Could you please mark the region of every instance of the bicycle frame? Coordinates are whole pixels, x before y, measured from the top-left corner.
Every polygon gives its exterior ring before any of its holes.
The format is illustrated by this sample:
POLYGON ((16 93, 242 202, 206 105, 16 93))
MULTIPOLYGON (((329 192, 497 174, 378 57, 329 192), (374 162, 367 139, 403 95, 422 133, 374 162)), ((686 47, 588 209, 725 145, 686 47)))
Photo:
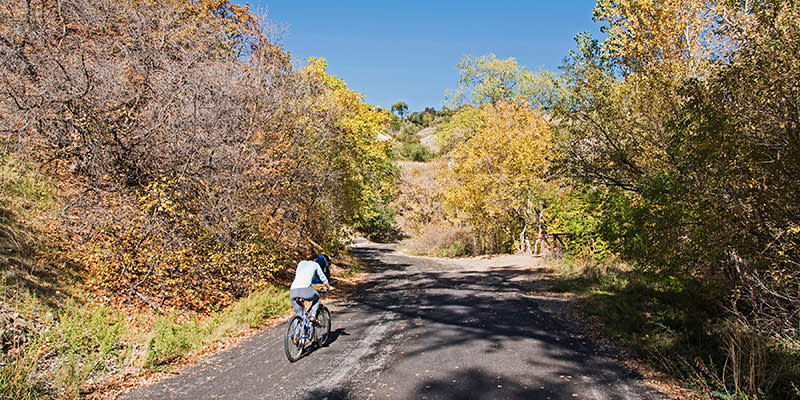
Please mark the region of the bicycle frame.
POLYGON ((300 333, 299 339, 304 341, 301 343, 305 344, 305 340, 311 337, 311 333, 313 332, 313 328, 309 320, 309 315, 311 311, 311 307, 306 307, 305 302, 307 301, 303 299, 303 301, 297 301, 303 311, 302 314, 302 324, 297 326, 289 333, 289 337, 293 337, 298 329, 303 329, 300 333))
POLYGON ((320 298, 318 305, 320 311, 318 317, 322 320, 313 323, 311 314, 313 301, 299 298, 291 299, 299 305, 301 311, 289 320, 289 325, 284 338, 284 344, 286 355, 290 362, 294 362, 301 358, 308 348, 315 345, 321 347, 325 345, 328 339, 330 332, 330 313, 326 307, 322 304, 320 298))

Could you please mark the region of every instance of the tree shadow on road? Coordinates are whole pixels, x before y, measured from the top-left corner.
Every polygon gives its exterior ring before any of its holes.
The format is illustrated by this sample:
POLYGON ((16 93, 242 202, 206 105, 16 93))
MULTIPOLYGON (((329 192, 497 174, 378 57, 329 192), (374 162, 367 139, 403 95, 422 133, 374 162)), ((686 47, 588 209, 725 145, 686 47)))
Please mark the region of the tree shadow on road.
POLYGON ((418 385, 416 398, 474 400, 494 399, 527 400, 564 399, 573 398, 574 391, 565 384, 556 384, 544 383, 533 386, 525 384, 515 380, 493 376, 480 369, 470 369, 458 373, 446 379, 427 380, 418 385))
MULTIPOLYGON (((521 379, 514 379, 507 377, 499 377, 485 370, 477 368, 472 368, 449 375, 445 378, 424 380, 414 386, 412 392, 406 393, 397 392, 395 397, 414 399, 467 400, 488 400, 492 399, 515 400, 547 400, 585 398, 579 395, 572 376, 561 376, 528 384, 521 379)), ((305 400, 350 400, 368 398, 371 391, 346 388, 338 388, 333 390, 319 390, 308 393, 301 399, 305 400)), ((601 383, 589 383, 600 388, 592 391, 596 399, 630 399, 657 398, 657 395, 641 393, 626 393, 619 395, 605 393, 601 383)))
MULTIPOLYGON (((528 296, 536 287, 529 279, 530 271, 515 266, 497 267, 483 271, 459 270, 431 259, 406 257, 394 254, 392 248, 356 248, 353 253, 365 262, 373 273, 352 300, 375 313, 391 312, 413 325, 409 329, 396 332, 395 340, 408 340, 403 357, 407 358, 453 347, 470 346, 486 353, 504 351, 503 342, 534 338, 538 346, 530 355, 537 357, 518 367, 547 369, 548 381, 535 386, 513 381, 497 384, 496 377, 481 369, 454 371, 444 380, 429 380, 417 388, 418 396, 413 398, 469 399, 507 398, 511 399, 572 398, 574 382, 560 382, 561 376, 582 378, 583 385, 593 388, 609 388, 641 381, 640 376, 613 360, 617 355, 610 351, 601 349, 584 335, 580 322, 550 311, 564 308, 563 299, 544 296, 533 298, 528 296)), ((629 398, 646 398, 651 395, 645 390, 629 398)), ((606 394, 616 399, 613 389, 606 394)))
POLYGON ((324 390, 316 390, 311 392, 307 394, 302 398, 305 400, 345 400, 353 398, 350 390, 346 389, 335 389, 330 391, 324 390))

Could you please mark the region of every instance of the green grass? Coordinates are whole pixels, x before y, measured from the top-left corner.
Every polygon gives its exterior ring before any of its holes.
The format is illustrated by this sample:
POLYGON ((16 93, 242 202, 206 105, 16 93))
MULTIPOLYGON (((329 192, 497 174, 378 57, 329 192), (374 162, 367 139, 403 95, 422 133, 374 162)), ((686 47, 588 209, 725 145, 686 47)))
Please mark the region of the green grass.
POLYGON ((553 289, 582 295, 584 312, 599 318, 602 323, 605 335, 616 339, 620 345, 632 351, 656 369, 667 373, 708 398, 731 399, 800 399, 800 351, 785 342, 758 334, 739 322, 724 308, 727 298, 724 291, 709 282, 688 281, 678 285, 641 272, 619 261, 570 260, 556 265, 554 272, 553 289))
MULTIPOLYGON (((44 270, 35 250, 29 244, 42 238, 36 227, 41 216, 50 214, 57 211, 57 189, 53 181, 37 171, 29 168, 13 157, 3 154, 0 157, 0 248, 5 248, 0 254, 0 302, 15 309, 30 322, 35 315, 52 323, 53 306, 57 301, 42 302, 40 296, 59 293, 53 287, 52 276, 44 270)), ((35 327, 30 327, 27 342, 7 354, 0 354, 3 362, 0 368, 0 399, 30 399, 47 398, 48 386, 33 377, 41 360, 52 347, 35 327)))
MULTIPOLYGON (((37 171, 25 167, 21 162, 10 156, 0 156, 0 191, 5 193, 4 202, 14 201, 22 207, 16 207, 16 211, 32 210, 33 211, 50 210, 56 202, 57 196, 57 188, 52 179, 37 171)), ((2 220, 0 222, 8 222, 2 220)))
POLYGON ((262 291, 256 292, 221 311, 214 313, 205 321, 190 321, 181 323, 177 322, 174 314, 159 317, 153 325, 153 333, 148 345, 147 368, 160 368, 178 359, 191 352, 197 351, 218 340, 236 335, 245 330, 259 327, 271 317, 282 314, 289 308, 288 294, 286 290, 273 287, 262 291))
MULTIPOLYGON (((289 309, 288 292, 284 289, 272 287, 256 292, 224 309, 207 316, 186 317, 180 318, 173 313, 152 319, 144 315, 127 315, 112 307, 97 304, 68 301, 58 313, 58 324, 53 321, 42 332, 32 332, 19 356, 0 368, 0 399, 22 399, 77 398, 92 378, 103 377, 116 370, 171 369, 173 364, 189 354, 201 351, 215 342, 239 335, 243 331, 261 326, 272 317, 282 314, 289 309), (42 376, 41 363, 46 354, 51 368, 42 376)), ((27 301, 33 303, 19 309, 42 310, 44 306, 30 295, 27 301)))
POLYGON ((88 378, 93 374, 103 372, 115 365, 122 365, 128 348, 124 339, 129 337, 124 315, 110 307, 99 305, 82 305, 70 300, 61 311, 58 327, 44 334, 45 341, 54 347, 59 360, 55 375, 55 386, 68 397, 77 397, 80 389, 88 378))

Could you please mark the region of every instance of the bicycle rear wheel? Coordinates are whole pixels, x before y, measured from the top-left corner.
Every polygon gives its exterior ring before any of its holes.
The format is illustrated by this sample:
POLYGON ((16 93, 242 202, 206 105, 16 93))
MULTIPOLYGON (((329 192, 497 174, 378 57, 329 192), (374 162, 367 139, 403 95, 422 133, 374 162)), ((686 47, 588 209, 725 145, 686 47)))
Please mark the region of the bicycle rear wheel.
POLYGON ((303 328, 302 319, 297 316, 292 317, 287 325, 287 331, 284 337, 285 351, 287 358, 290 362, 294 362, 300 358, 303 352, 305 343, 305 339, 302 338, 303 328))
POLYGON ((327 342, 329 337, 331 326, 331 319, 329 310, 324 306, 321 305, 318 311, 317 318, 317 325, 315 328, 315 337, 316 341, 319 346, 324 346, 327 342))

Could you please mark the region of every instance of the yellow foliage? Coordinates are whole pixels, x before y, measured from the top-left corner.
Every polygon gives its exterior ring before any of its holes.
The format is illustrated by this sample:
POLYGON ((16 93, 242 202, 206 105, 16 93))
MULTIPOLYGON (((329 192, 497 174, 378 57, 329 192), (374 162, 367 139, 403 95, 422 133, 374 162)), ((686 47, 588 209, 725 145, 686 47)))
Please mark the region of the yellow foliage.
POLYGON ((375 220, 380 218, 381 210, 395 194, 394 181, 396 172, 391 163, 392 155, 390 143, 379 140, 378 134, 387 131, 391 115, 388 110, 381 110, 363 102, 363 95, 347 88, 344 81, 326 73, 327 62, 322 58, 311 58, 304 72, 313 79, 321 81, 324 85, 324 90, 313 100, 317 109, 325 111, 329 118, 333 119, 336 137, 329 139, 329 147, 325 152, 329 157, 331 164, 339 168, 339 184, 342 191, 341 202, 345 213, 344 218, 358 229, 367 230, 374 229, 375 220))
POLYGON ((532 111, 525 100, 517 102, 502 102, 484 105, 480 110, 481 129, 474 133, 470 140, 457 147, 451 154, 452 158, 444 175, 443 202, 454 214, 466 220, 479 232, 488 238, 485 250, 496 251, 508 250, 509 244, 517 234, 522 234, 522 242, 527 239, 526 231, 543 222, 541 211, 554 189, 554 184, 548 181, 549 163, 547 157, 554 139, 553 133, 540 111, 532 111))
POLYGON ((621 61, 623 66, 633 71, 658 72, 677 80, 683 77, 703 77, 709 72, 712 58, 721 56, 732 49, 731 39, 725 35, 731 33, 721 28, 721 21, 738 18, 742 15, 726 7, 724 3, 711 0, 628 0, 620 1, 600 0, 595 10, 595 19, 608 23, 607 30, 609 36, 604 45, 611 55, 621 61))

